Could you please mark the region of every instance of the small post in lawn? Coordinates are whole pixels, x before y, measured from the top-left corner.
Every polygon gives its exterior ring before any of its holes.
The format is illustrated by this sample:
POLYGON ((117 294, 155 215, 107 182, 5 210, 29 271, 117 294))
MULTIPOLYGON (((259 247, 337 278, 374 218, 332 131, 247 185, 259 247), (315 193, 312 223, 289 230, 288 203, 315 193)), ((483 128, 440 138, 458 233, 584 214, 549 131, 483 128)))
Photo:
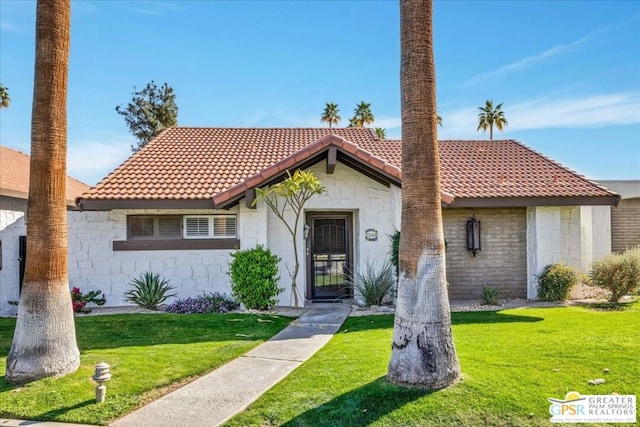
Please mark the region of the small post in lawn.
POLYGON ((111 379, 110 369, 110 365, 104 362, 103 362, 96 365, 95 373, 92 379, 97 382, 96 389, 96 403, 101 403, 105 401, 106 395, 106 385, 103 384, 111 379))

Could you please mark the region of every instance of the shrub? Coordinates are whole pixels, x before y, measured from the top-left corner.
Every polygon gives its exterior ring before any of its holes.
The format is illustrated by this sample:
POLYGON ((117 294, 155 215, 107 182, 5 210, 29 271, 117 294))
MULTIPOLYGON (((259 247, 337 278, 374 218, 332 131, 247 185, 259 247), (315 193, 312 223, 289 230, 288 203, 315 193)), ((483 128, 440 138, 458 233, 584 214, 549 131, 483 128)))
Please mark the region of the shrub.
POLYGON ((87 304, 95 304, 101 306, 106 303, 106 299, 104 296, 100 296, 103 292, 99 290, 91 291, 83 295, 78 287, 73 287, 71 291, 71 295, 73 311, 77 313, 90 313, 91 309, 86 307, 87 304))
POLYGON ((550 264, 545 267, 543 271, 538 277, 538 299, 545 301, 562 301, 568 298, 572 287, 582 279, 581 273, 574 268, 563 264, 550 264))
POLYGON ((278 287, 278 263, 281 259, 268 250, 259 245, 254 248, 245 250, 238 250, 231 254, 233 261, 229 264, 230 268, 228 274, 231 277, 232 295, 249 309, 267 310, 273 307, 277 301, 276 296, 285 289, 278 287))
POLYGON ((169 285, 169 281, 151 272, 146 272, 136 279, 133 279, 130 284, 135 288, 125 293, 125 301, 134 303, 140 307, 153 310, 157 310, 159 305, 171 297, 177 295, 167 293, 176 288, 169 285))
POLYGON ((203 293, 203 295, 177 300, 163 308, 163 311, 181 314, 208 313, 225 313, 231 310, 238 308, 239 304, 235 299, 226 296, 226 294, 216 293, 203 293))
POLYGON ((500 295, 500 293, 498 289, 491 287, 484 287, 482 291, 481 297, 482 301, 482 305, 487 305, 492 306, 499 305, 498 302, 500 295))
POLYGON ((348 279, 348 283, 351 288, 358 303, 365 306, 378 305, 383 304, 385 298, 391 294, 394 290, 396 283, 393 272, 393 266, 390 261, 385 261, 378 271, 373 264, 367 261, 364 270, 360 272, 356 272, 352 277, 348 279))
POLYGON ((393 234, 389 236, 391 240, 391 249, 390 254, 391 258, 390 261, 395 269, 396 277, 399 277, 399 253, 400 235, 401 235, 400 231, 396 230, 393 234))
POLYGON ((610 301, 617 302, 621 296, 640 291, 640 247, 636 247, 628 250, 621 254, 611 254, 598 261, 594 262, 590 274, 590 279, 592 284, 611 292, 610 301))

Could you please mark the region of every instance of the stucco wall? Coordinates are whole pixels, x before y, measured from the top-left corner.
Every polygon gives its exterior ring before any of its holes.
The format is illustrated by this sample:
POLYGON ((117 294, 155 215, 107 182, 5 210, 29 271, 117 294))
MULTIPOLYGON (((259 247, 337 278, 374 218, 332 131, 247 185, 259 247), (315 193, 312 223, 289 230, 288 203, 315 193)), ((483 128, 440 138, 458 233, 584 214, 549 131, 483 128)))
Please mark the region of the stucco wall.
POLYGON ((8 304, 8 301, 16 301, 19 297, 19 236, 26 235, 26 228, 24 218, 26 212, 27 204, 26 200, 0 196, 0 239, 2 242, 2 268, 0 271, 0 315, 3 316, 13 314, 17 311, 16 307, 8 304))
POLYGON ((447 245, 447 278, 449 285, 449 299, 480 299, 484 286, 498 289, 502 297, 526 298, 526 273, 527 269, 526 246, 526 208, 511 208, 491 209, 485 208, 471 209, 447 208, 442 210, 445 238, 447 245), (474 215, 481 223, 481 238, 482 248, 474 257, 472 252, 467 250, 466 233, 466 223, 474 215))
MULTIPOLYGON (((611 246, 609 231, 606 222, 608 207, 590 206, 576 206, 572 207, 527 207, 527 257, 528 261, 527 276, 527 297, 533 299, 537 297, 537 277, 547 265, 555 263, 564 263, 574 267, 584 272, 588 272, 593 262, 610 252, 611 246)), ((572 292, 572 297, 577 298, 581 297, 581 291, 579 287, 572 292)))
MULTIPOLYGON (((126 216, 136 214, 192 214, 237 213, 238 207, 229 211, 203 210, 117 210, 106 212, 74 212, 69 221, 69 276, 70 286, 81 288, 82 292, 99 289, 104 292, 107 299, 107 306, 127 305, 124 301, 123 296, 131 280, 148 271, 161 274, 174 286, 180 297, 196 296, 205 292, 230 292, 229 282, 227 274, 230 250, 186 250, 166 251, 162 250, 142 251, 112 251, 113 240, 126 240, 126 216)), ((240 217, 237 223, 241 230, 243 219, 240 217)))

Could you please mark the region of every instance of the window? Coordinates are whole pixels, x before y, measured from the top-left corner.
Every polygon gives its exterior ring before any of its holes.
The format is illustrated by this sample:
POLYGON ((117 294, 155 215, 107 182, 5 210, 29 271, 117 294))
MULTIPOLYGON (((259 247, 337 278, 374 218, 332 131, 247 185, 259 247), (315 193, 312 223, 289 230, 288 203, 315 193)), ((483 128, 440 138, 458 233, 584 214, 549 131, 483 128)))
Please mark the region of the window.
POLYGON ((184 239, 211 238, 235 238, 237 233, 236 230, 236 216, 232 215, 195 215, 191 216, 184 216, 184 239))
POLYGON ((169 239, 180 239, 182 236, 182 217, 175 215, 161 215, 157 216, 128 216, 128 231, 129 239, 134 240, 169 239))

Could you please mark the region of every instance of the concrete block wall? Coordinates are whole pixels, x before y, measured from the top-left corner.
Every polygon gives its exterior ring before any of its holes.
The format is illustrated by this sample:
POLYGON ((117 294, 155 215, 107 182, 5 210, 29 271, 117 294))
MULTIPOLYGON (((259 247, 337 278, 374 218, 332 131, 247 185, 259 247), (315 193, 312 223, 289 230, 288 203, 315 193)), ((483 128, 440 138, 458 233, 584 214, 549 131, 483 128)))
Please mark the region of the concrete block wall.
MULTIPOLYGON (((392 186, 388 187, 373 180, 345 165, 338 162, 333 174, 327 174, 324 162, 310 168, 327 190, 325 194, 318 196, 313 196, 305 206, 305 211, 322 212, 353 212, 354 251, 354 269, 360 270, 367 261, 380 264, 389 257, 391 244, 390 237, 399 221, 396 215, 400 201, 400 191, 392 186), (378 231, 378 241, 366 241, 365 236, 366 229, 374 229, 378 231)), ((293 269, 294 261, 290 236, 281 222, 270 210, 267 214, 268 234, 268 245, 274 253, 282 258, 280 265, 280 284, 285 290, 279 297, 279 305, 291 305, 290 279, 287 268, 293 269)), ((299 228, 297 243, 299 250, 300 269, 297 280, 297 287, 304 298, 306 283, 306 268, 305 243, 302 231, 304 220, 304 213, 299 228)), ((259 202, 258 209, 266 209, 264 202, 259 202)), ((292 219, 294 215, 288 215, 288 221, 292 219)))
POLYGON ((2 268, 0 271, 0 316, 12 315, 17 312, 16 306, 10 305, 8 301, 17 301, 19 297, 19 237, 26 234, 25 216, 27 207, 27 201, 22 199, 0 196, 0 241, 2 241, 2 268))
MULTIPOLYGON (((127 215, 154 214, 193 214, 238 213, 238 208, 229 211, 203 210, 115 210, 107 212, 73 212, 69 220, 69 276, 70 286, 80 288, 82 292, 100 289, 106 295, 108 306, 128 305, 124 300, 124 294, 129 288, 131 280, 148 271, 160 274, 170 281, 179 297, 197 296, 205 292, 221 292, 230 293, 230 286, 227 274, 231 250, 191 250, 113 251, 113 240, 126 240, 127 235, 126 222, 127 215)), ((243 220, 239 217, 239 230, 243 220)))
POLYGON ((527 264, 526 247, 526 208, 444 208, 443 213, 443 221, 445 238, 447 245, 446 257, 450 299, 480 299, 483 287, 492 287, 498 289, 502 297, 516 298, 526 298, 526 279, 527 264), (467 250, 466 231, 467 221, 474 215, 481 223, 481 251, 477 252, 474 258, 472 251, 467 250))

